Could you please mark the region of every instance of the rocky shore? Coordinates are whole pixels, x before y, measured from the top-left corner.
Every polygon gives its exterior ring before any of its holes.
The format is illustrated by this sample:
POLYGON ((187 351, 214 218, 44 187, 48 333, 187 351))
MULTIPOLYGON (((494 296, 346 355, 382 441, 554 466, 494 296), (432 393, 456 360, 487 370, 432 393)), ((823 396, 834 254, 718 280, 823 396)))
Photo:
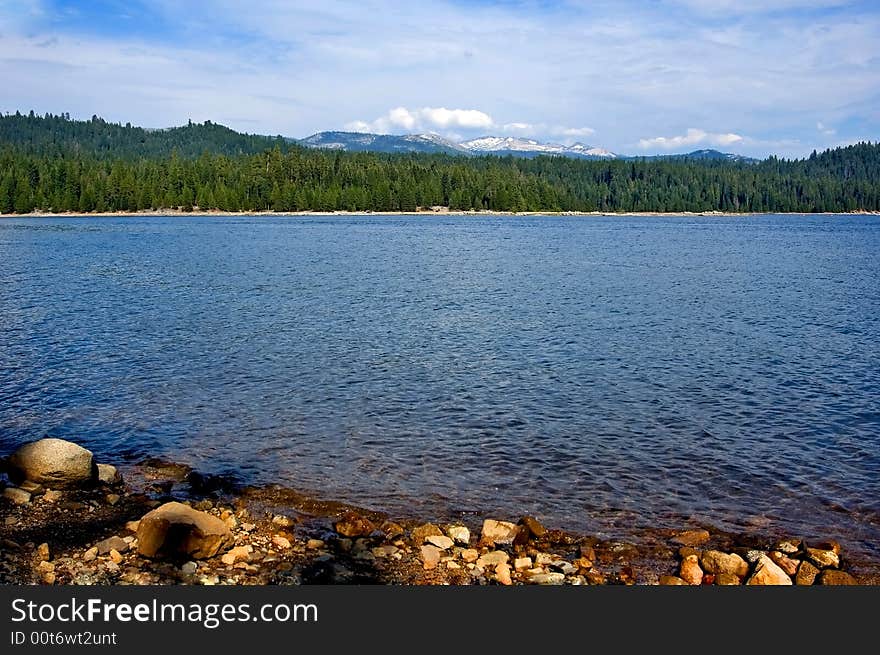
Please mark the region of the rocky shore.
POLYGON ((126 470, 124 479, 114 465, 95 462, 91 452, 73 443, 57 439, 43 439, 21 447, 3 462, 8 481, 0 499, 0 584, 243 584, 537 584, 602 585, 606 584, 715 585, 835 585, 876 584, 875 575, 860 575, 853 569, 837 541, 745 537, 701 529, 658 532, 659 538, 640 544, 608 541, 546 528, 536 517, 487 517, 472 524, 395 520, 382 514, 273 487, 240 489, 172 462, 150 458, 126 470))

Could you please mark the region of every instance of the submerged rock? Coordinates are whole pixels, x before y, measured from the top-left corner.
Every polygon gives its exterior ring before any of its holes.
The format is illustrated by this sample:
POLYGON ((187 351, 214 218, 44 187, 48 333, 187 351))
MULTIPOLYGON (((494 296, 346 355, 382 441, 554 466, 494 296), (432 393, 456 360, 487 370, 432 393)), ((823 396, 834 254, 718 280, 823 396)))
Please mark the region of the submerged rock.
POLYGON ((205 559, 213 556, 232 541, 232 535, 227 525, 217 517, 195 510, 188 506, 177 502, 169 502, 153 510, 140 519, 137 534, 139 554, 148 558, 187 555, 195 559, 205 559))
POLYGON ((28 480, 55 488, 72 488, 86 486, 94 482, 97 474, 92 452, 70 441, 53 438, 46 438, 23 445, 8 458, 9 475, 12 480, 18 482, 28 480))
POLYGON ((678 533, 670 540, 677 545, 695 547, 706 543, 710 538, 710 534, 707 530, 701 529, 696 530, 690 530, 678 533))

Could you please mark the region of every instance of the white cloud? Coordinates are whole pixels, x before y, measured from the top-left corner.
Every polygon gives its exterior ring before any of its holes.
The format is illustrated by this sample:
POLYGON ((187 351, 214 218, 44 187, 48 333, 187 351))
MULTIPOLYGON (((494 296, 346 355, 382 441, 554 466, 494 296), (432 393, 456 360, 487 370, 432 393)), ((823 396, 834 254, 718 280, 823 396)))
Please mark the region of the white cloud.
POLYGON ((711 133, 697 128, 689 128, 685 135, 667 137, 661 136, 639 140, 639 147, 643 149, 658 149, 671 150, 683 147, 701 145, 728 146, 742 142, 744 137, 734 133, 711 133))
POLYGON ((384 133, 398 131, 463 129, 468 130, 492 128, 495 124, 493 120, 487 113, 474 109, 448 109, 444 107, 427 107, 411 110, 404 107, 397 107, 390 110, 384 115, 370 122, 359 120, 350 122, 345 125, 346 129, 384 133))
POLYGON ((827 126, 821 121, 816 124, 817 130, 826 136, 832 136, 836 134, 837 130, 834 128, 827 126))
POLYGON ((534 133, 534 127, 531 123, 517 122, 510 123, 507 123, 502 126, 502 130, 505 132, 519 133, 524 134, 530 134, 534 133))
POLYGON ((573 127, 557 127, 552 133, 557 135, 569 137, 583 137, 592 136, 595 132, 594 128, 584 127, 575 128, 573 127))

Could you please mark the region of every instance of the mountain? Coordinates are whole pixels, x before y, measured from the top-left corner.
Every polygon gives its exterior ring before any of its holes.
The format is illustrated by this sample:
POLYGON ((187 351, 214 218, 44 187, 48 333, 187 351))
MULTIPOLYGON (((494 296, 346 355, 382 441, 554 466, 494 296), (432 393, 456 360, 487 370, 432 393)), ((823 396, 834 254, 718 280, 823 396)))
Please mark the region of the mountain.
POLYGON ((433 134, 391 135, 337 131, 327 131, 317 133, 299 141, 301 145, 316 148, 357 152, 401 153, 403 152, 438 153, 465 155, 471 154, 468 150, 457 144, 438 135, 433 134))
POLYGON ((689 153, 679 154, 659 155, 635 157, 630 157, 630 159, 676 159, 699 160, 722 160, 743 163, 756 163, 761 161, 757 159, 732 153, 725 153, 712 149, 701 149, 689 153))
POLYGON ((476 154, 510 155, 524 157, 532 157, 542 155, 554 155, 590 159, 612 159, 617 158, 616 154, 604 149, 579 143, 568 146, 515 137, 485 136, 464 142, 459 145, 476 154))

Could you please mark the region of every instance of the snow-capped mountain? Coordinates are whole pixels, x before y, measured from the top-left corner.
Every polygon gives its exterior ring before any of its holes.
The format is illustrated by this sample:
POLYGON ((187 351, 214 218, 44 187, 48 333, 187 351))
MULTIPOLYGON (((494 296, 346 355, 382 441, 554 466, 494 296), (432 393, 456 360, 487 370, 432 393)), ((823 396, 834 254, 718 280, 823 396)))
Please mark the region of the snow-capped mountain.
POLYGON ((502 156, 509 155, 524 157, 532 157, 540 155, 553 155, 593 159, 612 159, 618 156, 607 150, 578 143, 569 146, 540 142, 535 140, 512 137, 485 136, 458 144, 437 134, 390 135, 335 131, 317 133, 300 141, 301 144, 310 147, 350 151, 395 152, 419 152, 470 155, 481 155, 490 154, 502 156))
POLYGON ((513 137, 486 136, 464 142, 460 145, 470 151, 475 153, 510 154, 522 156, 555 155, 596 159, 610 159, 617 158, 616 154, 604 149, 579 143, 568 146, 560 144, 545 143, 532 139, 513 137))
POLYGON ((523 157, 528 158, 544 155, 593 160, 679 159, 700 160, 724 160, 741 163, 752 163, 758 161, 745 156, 708 149, 698 150, 689 153, 661 155, 629 156, 620 155, 603 148, 579 143, 565 145, 509 136, 485 136, 458 143, 433 133, 404 135, 395 135, 334 131, 317 133, 298 142, 304 146, 356 152, 404 153, 409 152, 472 156, 486 155, 523 157))

